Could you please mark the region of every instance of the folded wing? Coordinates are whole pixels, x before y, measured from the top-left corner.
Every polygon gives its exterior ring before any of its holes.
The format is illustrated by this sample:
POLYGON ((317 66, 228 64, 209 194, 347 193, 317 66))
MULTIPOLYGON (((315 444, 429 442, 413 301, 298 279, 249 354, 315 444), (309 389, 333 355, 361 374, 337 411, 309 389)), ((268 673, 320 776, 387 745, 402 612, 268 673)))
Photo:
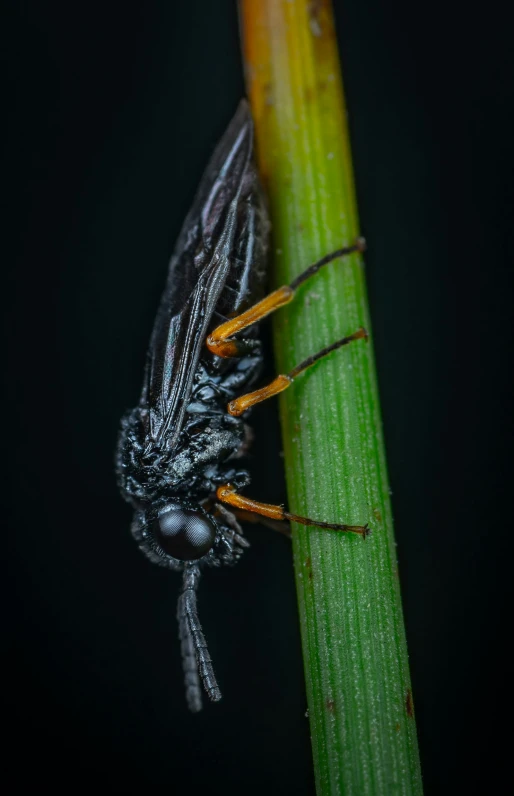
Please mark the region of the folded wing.
POLYGON ((185 221, 170 262, 167 282, 158 312, 149 347, 140 410, 145 429, 148 448, 173 449, 183 424, 185 412, 190 396, 195 373, 210 322, 230 269, 230 256, 234 248, 236 235, 245 234, 248 225, 240 218, 245 211, 245 199, 256 182, 252 161, 253 125, 247 103, 243 101, 218 145, 204 174, 192 207, 185 221))

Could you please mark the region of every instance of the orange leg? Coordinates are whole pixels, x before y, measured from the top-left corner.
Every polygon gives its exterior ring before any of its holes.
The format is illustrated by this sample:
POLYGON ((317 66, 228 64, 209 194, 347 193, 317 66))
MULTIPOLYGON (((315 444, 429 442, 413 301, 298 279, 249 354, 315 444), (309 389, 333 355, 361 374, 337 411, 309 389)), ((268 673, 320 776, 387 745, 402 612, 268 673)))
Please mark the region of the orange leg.
POLYGON ((301 524, 339 531, 354 533, 360 535, 364 538, 369 534, 369 529, 367 525, 361 526, 321 522, 289 513, 280 506, 262 503, 253 500, 239 495, 231 484, 219 486, 216 493, 218 500, 242 511, 254 513, 273 520, 296 522, 301 524))
POLYGON ((236 357, 245 352, 244 342, 230 339, 237 333, 250 326, 291 301, 294 297, 297 289, 300 285, 319 271, 321 267, 340 257, 365 250, 365 242, 363 238, 359 238, 354 245, 334 251, 310 266, 297 277, 290 285, 282 286, 249 309, 236 317, 225 322, 216 328, 208 337, 206 343, 210 351, 219 357, 236 357))
POLYGON ((316 354, 309 357, 302 362, 286 375, 282 374, 278 375, 270 384, 253 392, 241 396, 231 401, 227 406, 227 412, 233 416, 238 416, 256 404, 261 402, 283 391, 292 384, 295 378, 302 372, 309 368, 320 359, 324 357, 333 351, 355 340, 362 339, 367 339, 368 333, 365 328, 361 328, 349 336, 341 339, 323 349, 316 354))

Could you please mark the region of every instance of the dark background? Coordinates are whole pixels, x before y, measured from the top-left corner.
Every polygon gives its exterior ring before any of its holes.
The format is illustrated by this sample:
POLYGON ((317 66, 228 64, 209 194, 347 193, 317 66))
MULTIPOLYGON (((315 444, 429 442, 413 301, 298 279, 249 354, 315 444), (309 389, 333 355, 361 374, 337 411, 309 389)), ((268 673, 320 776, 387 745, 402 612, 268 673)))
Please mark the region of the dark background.
MULTIPOLYGON (((185 709, 175 619, 177 579, 145 562, 128 534, 130 512, 117 493, 111 464, 120 414, 137 400, 145 351, 170 252, 207 159, 243 92, 235 2, 148 2, 139 5, 33 2, 7 3, 7 24, 2 25, 5 129, 3 180, 7 193, 3 247, 3 301, 9 347, 5 369, 4 534, 8 556, 4 577, 10 641, 3 658, 14 666, 2 689, 10 710, 4 726, 11 738, 18 779, 74 789, 84 783, 123 788, 160 784, 182 793, 188 780, 191 792, 311 794, 313 785, 290 552, 286 540, 257 529, 248 532, 253 548, 234 571, 209 573, 201 586, 200 611, 224 694, 223 702, 192 718, 185 709)), ((514 188, 513 64, 509 22, 493 2, 478 15, 459 5, 350 0, 336 3, 363 233, 368 240, 367 269, 426 793, 463 793, 493 785, 501 776, 510 662, 506 643, 512 552, 510 371, 514 188)), ((279 432, 273 405, 255 414, 254 494, 268 500, 283 500, 279 432)))

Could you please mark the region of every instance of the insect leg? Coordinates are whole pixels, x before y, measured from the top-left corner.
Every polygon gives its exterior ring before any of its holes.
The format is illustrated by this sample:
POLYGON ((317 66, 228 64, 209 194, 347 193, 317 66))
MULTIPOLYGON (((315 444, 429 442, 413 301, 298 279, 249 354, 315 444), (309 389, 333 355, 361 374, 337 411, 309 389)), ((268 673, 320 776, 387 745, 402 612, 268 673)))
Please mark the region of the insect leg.
POLYGON ((232 533, 232 538, 242 547, 246 548, 250 547, 250 543, 243 537, 243 530, 237 520, 236 512, 228 511, 221 503, 215 504, 216 509, 216 513, 220 515, 229 527, 232 533))
POLYGON ((319 360, 335 350, 356 340, 363 339, 367 339, 368 335, 367 330, 362 327, 351 335, 343 338, 324 348, 314 355, 312 355, 303 361, 287 374, 280 374, 269 384, 253 392, 244 395, 232 400, 227 406, 228 413, 233 416, 239 416, 253 406, 283 391, 290 386, 296 377, 314 364, 319 360))
POLYGON ((232 485, 229 484, 218 487, 216 495, 219 500, 238 509, 254 513, 275 520, 287 520, 305 525, 309 525, 332 530, 354 533, 360 535, 364 538, 368 535, 369 529, 367 525, 362 526, 322 522, 292 514, 286 511, 280 506, 270 504, 260 503, 251 499, 238 494, 232 485))
POLYGON ((365 250, 365 242, 363 238, 359 238, 354 245, 342 248, 330 253, 306 269, 288 285, 279 288, 249 309, 236 317, 225 322, 213 330, 207 338, 206 343, 210 351, 219 357, 236 357, 247 353, 248 346, 245 340, 235 340, 231 339, 235 334, 252 325, 276 310, 292 301, 299 286, 315 274, 325 265, 340 257, 365 250))
POLYGON ((267 527, 290 538, 291 534, 290 524, 286 521, 281 521, 265 518, 249 511, 232 507, 230 512, 220 503, 211 503, 203 504, 204 509, 207 505, 216 506, 216 514, 220 514, 228 525, 232 528, 237 529, 234 537, 240 546, 246 547, 250 546, 249 542, 241 535, 243 531, 238 521, 255 524, 259 524, 267 527))
MULTIPOLYGON (((218 686, 204 635, 198 618, 196 594, 200 576, 200 571, 198 565, 188 565, 184 570, 182 593, 179 598, 178 612, 179 616, 179 629, 182 616, 186 623, 188 634, 192 640, 199 673, 205 690, 212 701, 220 701, 221 693, 218 686)), ((187 701, 192 710, 198 710, 199 694, 191 694, 192 702, 187 701)), ((186 670, 186 697, 188 684, 188 671, 186 670)), ((186 669, 186 659, 184 658, 184 668, 186 669)), ((189 667, 191 661, 187 660, 187 664, 189 667)), ((187 645, 186 652, 191 648, 187 645)))

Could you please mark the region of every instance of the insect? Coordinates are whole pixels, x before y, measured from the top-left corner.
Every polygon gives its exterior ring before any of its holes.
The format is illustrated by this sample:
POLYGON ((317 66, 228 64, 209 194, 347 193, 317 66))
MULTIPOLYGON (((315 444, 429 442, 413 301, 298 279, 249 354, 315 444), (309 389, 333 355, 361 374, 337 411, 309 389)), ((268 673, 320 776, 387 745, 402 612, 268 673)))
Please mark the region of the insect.
POLYGON ((142 552, 155 564, 182 573, 182 586, 178 602, 178 622, 188 707, 195 712, 202 708, 201 683, 211 701, 222 698, 198 616, 196 594, 202 569, 235 564, 248 544, 237 518, 259 514, 267 523, 290 521, 367 536, 367 526, 354 526, 318 521, 291 514, 281 507, 260 503, 239 493, 249 482, 249 473, 240 464, 250 440, 249 428, 241 416, 252 406, 286 389, 300 373, 337 348, 368 336, 364 328, 336 342, 302 362, 288 374, 278 376, 267 386, 252 390, 259 375, 263 357, 255 323, 291 300, 299 286, 332 260, 364 248, 363 241, 336 251, 309 267, 291 283, 265 296, 266 263, 270 225, 253 158, 253 124, 247 103, 243 100, 212 156, 184 224, 170 262, 168 277, 151 336, 139 405, 124 415, 115 459, 120 491, 135 510, 131 530, 142 552))

